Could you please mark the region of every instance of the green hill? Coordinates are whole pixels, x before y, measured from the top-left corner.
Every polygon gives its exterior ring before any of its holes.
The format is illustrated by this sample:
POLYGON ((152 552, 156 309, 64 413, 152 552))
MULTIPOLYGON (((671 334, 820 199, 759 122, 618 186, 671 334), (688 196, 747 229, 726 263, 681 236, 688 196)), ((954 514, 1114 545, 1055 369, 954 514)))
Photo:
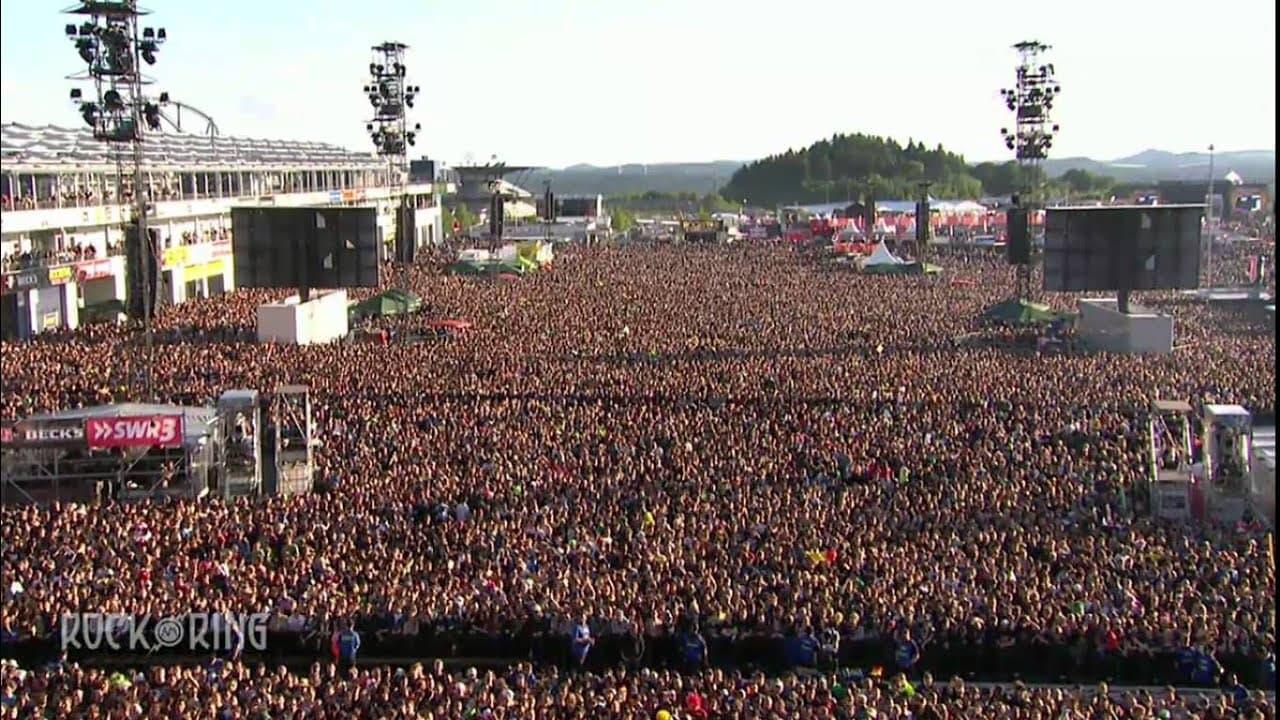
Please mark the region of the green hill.
POLYGON ((727 198, 756 205, 829 202, 867 198, 888 199, 910 198, 918 194, 918 182, 932 181, 931 194, 938 197, 976 197, 983 194, 983 183, 974 175, 962 156, 947 151, 940 145, 932 149, 910 139, 904 146, 892 139, 860 134, 837 135, 802 150, 791 150, 750 163, 735 172, 721 193, 727 198))

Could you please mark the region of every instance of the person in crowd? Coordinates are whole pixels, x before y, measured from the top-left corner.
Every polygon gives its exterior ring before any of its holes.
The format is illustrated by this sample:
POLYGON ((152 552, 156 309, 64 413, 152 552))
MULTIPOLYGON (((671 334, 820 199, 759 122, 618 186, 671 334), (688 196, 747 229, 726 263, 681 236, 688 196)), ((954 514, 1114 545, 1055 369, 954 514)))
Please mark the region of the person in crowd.
POLYGON ((357 655, 361 645, 361 636, 347 620, 339 624, 339 629, 333 633, 331 641, 331 652, 334 660, 342 670, 354 667, 357 655))
POLYGON ((584 618, 580 618, 574 622, 571 632, 570 658, 575 668, 581 668, 585 665, 589 652, 595 641, 587 622, 584 618))

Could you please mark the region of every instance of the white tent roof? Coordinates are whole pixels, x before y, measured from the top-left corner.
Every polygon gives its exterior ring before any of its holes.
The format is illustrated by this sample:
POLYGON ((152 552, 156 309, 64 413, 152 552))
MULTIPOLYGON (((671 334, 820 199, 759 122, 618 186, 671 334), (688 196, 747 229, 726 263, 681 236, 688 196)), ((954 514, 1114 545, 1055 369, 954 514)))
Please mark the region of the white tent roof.
POLYGON ((894 265, 903 263, 903 261, 892 254, 888 249, 883 241, 881 241, 863 263, 863 266, 894 265))

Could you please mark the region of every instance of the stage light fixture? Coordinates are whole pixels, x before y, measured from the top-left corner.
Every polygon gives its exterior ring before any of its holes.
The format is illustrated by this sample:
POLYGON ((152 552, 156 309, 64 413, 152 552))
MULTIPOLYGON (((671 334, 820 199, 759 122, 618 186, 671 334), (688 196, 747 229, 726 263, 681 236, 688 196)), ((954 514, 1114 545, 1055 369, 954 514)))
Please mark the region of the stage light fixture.
POLYGON ((161 130, 161 114, 158 105, 151 103, 144 104, 143 112, 144 118, 149 129, 153 131, 157 131, 161 130))
MULTIPOLYGON (((1053 146, 1053 137, 1059 130, 1059 126, 1051 122, 1050 115, 1060 88, 1052 79, 1055 70, 1052 65, 1041 61, 1042 55, 1049 47, 1042 43, 1032 41, 1015 44, 1014 48, 1019 54, 1019 62, 1015 69, 1015 85, 1000 91, 1006 107, 1014 116, 1014 127, 999 129, 1006 148, 1013 152, 1023 181, 1029 184, 1016 196, 1015 204, 1030 211, 1042 207, 1041 188, 1043 177, 1040 166, 1053 146)), ((1030 296, 1031 266, 1025 259, 1017 260, 1011 255, 1010 260, 1016 267, 1017 298, 1026 299, 1030 296)))
MULTIPOLYGON (((154 65, 160 47, 168 37, 165 28, 140 27, 139 19, 148 12, 139 8, 134 0, 84 0, 65 12, 74 21, 64 25, 64 31, 87 68, 83 78, 94 83, 89 97, 78 88, 71 88, 70 96, 82 120, 91 128, 95 139, 115 145, 128 145, 132 156, 131 169, 135 189, 132 213, 125 215, 135 227, 138 245, 146 244, 148 214, 154 209, 145 192, 143 143, 145 129, 160 130, 164 118, 160 106, 170 101, 167 93, 161 93, 157 103, 148 99, 142 91, 150 81, 140 73, 138 59, 154 65)), ((151 368, 154 357, 154 343, 152 323, 153 295, 140 289, 150 287, 149 272, 143 263, 136 287, 127 291, 129 313, 143 320, 147 356, 141 360, 143 388, 136 388, 137 396, 156 400, 151 368)), ((132 281, 138 268, 130 267, 127 273, 132 281)), ((117 157, 124 158, 126 153, 116 149, 117 157)), ((145 246, 138 255, 146 252, 145 246)))
POLYGON ((94 45, 89 39, 81 39, 77 41, 76 46, 80 57, 84 62, 92 64, 95 60, 96 56, 94 45))

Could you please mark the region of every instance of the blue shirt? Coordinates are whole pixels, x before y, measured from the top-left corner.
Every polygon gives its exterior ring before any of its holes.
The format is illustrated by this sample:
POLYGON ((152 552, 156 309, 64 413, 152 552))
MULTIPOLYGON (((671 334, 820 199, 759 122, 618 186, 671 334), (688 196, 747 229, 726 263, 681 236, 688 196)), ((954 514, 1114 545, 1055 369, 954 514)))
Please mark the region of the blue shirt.
POLYGON ((353 660, 361 645, 361 640, 358 632, 351 630, 347 630, 337 633, 334 642, 336 653, 339 659, 347 661, 353 660))
POLYGON ((1192 668, 1191 679, 1193 683, 1201 685, 1209 685, 1213 683, 1218 669, 1218 663, 1211 655, 1201 652, 1197 652, 1192 668))
POLYGON ((900 669, 907 669, 912 667, 919 660, 920 654, 920 648, 914 640, 906 640, 898 644, 895 653, 895 659, 900 669))
POLYGON ((690 633, 684 636, 682 640, 682 648, 685 659, 688 663, 701 663, 705 656, 706 648, 705 643, 702 638, 695 634, 690 633))
POLYGON ((589 651, 591 644, 590 630, 586 625, 576 624, 573 629, 572 636, 572 644, 571 649, 573 657, 577 660, 582 660, 589 651))

